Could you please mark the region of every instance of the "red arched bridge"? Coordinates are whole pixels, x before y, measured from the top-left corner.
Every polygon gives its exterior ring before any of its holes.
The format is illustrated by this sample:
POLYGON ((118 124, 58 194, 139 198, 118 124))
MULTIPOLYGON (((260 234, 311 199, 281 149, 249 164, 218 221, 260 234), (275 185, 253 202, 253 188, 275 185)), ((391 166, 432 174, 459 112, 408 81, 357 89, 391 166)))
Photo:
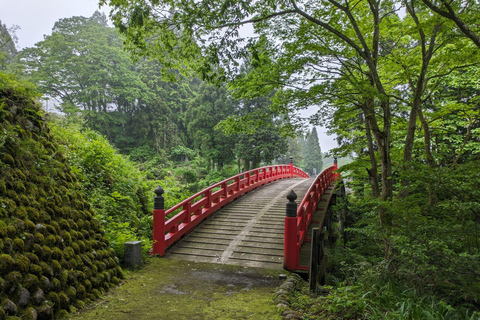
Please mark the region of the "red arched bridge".
POLYGON ((308 270, 311 240, 307 235, 311 235, 309 228, 316 227, 322 229, 325 222, 327 209, 339 178, 336 164, 324 170, 316 178, 311 178, 304 172, 292 164, 269 166, 247 171, 215 184, 196 194, 165 211, 164 206, 163 190, 160 186, 155 190, 156 194, 153 215, 153 245, 152 254, 166 255, 172 258, 177 259, 269 268, 284 268, 288 270, 308 270))

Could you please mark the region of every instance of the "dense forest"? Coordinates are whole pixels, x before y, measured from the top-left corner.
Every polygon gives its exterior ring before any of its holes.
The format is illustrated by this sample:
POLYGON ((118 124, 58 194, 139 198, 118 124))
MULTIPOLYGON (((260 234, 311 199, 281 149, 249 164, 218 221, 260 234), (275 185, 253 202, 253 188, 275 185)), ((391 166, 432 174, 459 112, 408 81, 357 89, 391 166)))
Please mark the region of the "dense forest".
POLYGON ((111 9, 110 17, 116 27, 109 27, 107 17, 97 12, 91 17, 74 17, 58 20, 50 34, 31 48, 16 51, 14 29, 0 28, 0 69, 35 84, 44 105, 56 105, 59 111, 48 115, 53 133, 99 219, 107 230, 105 236, 120 258, 124 240, 143 239, 145 250, 150 246, 152 191, 156 183, 163 186, 168 207, 224 177, 269 163, 286 163, 291 155, 296 165, 311 173, 317 173, 336 156, 341 157, 341 174, 348 179, 349 198, 337 205, 337 211, 348 211, 346 232, 329 253, 328 294, 313 295, 297 293, 295 306, 313 319, 478 319, 480 306, 480 170, 480 26, 480 5, 479 1, 416 0, 394 1, 375 0, 337 1, 225 1, 209 0, 192 2, 103 0, 111 9), (339 147, 322 156, 315 127, 309 131, 310 125, 325 125, 337 138, 339 147), (300 111, 314 106, 316 113, 307 119, 300 117, 300 111), (253 25, 253 33, 246 32, 244 25, 253 25))

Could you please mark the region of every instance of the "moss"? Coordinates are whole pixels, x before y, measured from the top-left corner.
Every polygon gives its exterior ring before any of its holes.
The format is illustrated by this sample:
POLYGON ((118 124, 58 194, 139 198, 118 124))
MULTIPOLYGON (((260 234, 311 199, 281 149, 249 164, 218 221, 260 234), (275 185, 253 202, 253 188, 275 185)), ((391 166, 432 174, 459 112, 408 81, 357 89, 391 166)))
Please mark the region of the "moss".
POLYGON ((40 265, 42 269, 42 274, 48 277, 53 277, 54 273, 52 267, 51 267, 46 263, 43 260, 42 262, 41 260, 40 265))
POLYGON ((26 308, 23 312, 21 318, 23 320, 36 320, 38 316, 38 314, 36 310, 34 308, 30 307, 31 308, 26 308))
POLYGON ((51 234, 50 234, 45 237, 45 244, 48 246, 54 246, 56 241, 55 238, 55 236, 51 234))
POLYGON ((65 269, 69 269, 71 268, 70 264, 66 259, 62 259, 60 262, 61 266, 65 269))
POLYGON ((68 260, 68 265, 71 267, 69 268, 76 269, 77 267, 77 263, 75 258, 71 258, 73 259, 68 260))
POLYGON ((60 306, 60 298, 58 294, 52 291, 47 294, 47 300, 52 301, 54 306, 60 306))
POLYGON ((50 264, 49 264, 51 267, 55 275, 56 274, 60 274, 60 273, 62 270, 62 268, 60 264, 57 260, 51 260, 50 264))
POLYGON ((34 253, 30 252, 26 252, 25 255, 29 260, 31 264, 35 264, 39 263, 39 258, 34 253))
POLYGON ((2 237, 6 237, 7 235, 7 225, 4 221, 0 220, 0 234, 2 237))
POLYGON ((66 291, 66 293, 69 299, 73 301, 74 300, 76 300, 77 296, 77 291, 74 286, 69 286, 66 291))
POLYGON ((13 157, 9 154, 7 153, 3 153, 1 157, 1 161, 5 164, 12 166, 16 165, 15 164, 15 161, 13 157))
MULTIPOLYGON (((85 242, 81 241, 83 240, 78 240, 77 243, 79 247, 80 252, 85 252, 86 248, 85 242)), ((80 235, 82 234, 80 233, 79 233, 80 235)))
POLYGON ((12 270, 15 263, 15 261, 10 255, 6 254, 0 254, 0 274, 5 274, 9 271, 12 270))
POLYGON ((16 254, 18 255, 15 255, 15 269, 23 273, 28 272, 30 264, 30 260, 25 256, 20 254, 16 254))
POLYGON ((42 254, 42 246, 37 243, 34 243, 33 246, 32 252, 36 255, 40 257, 42 254))
MULTIPOLYGON (((29 232, 34 232, 36 228, 35 229, 35 225, 31 220, 27 219, 24 222, 25 226, 25 230, 29 232)), ((30 218, 31 218, 30 214, 29 217, 30 218)))
POLYGON ((65 231, 62 235, 63 240, 65 245, 68 246, 70 246, 72 243, 72 239, 69 232, 65 231))
POLYGON ((83 309, 85 307, 85 303, 81 300, 77 300, 73 305, 78 309, 83 309))
POLYGON ((40 265, 36 264, 30 264, 30 272, 33 274, 37 276, 41 276, 42 274, 42 267, 40 265))
POLYGON ((40 284, 38 277, 32 274, 25 274, 22 281, 22 286, 26 288, 30 291, 32 292, 36 289, 37 289, 40 284))
POLYGON ((13 242, 13 250, 19 252, 23 252, 24 248, 24 242, 23 240, 19 238, 15 238, 13 242))
POLYGON ((0 295, 4 292, 6 288, 6 284, 4 279, 0 277, 0 295))
POLYGON ((67 285, 68 281, 68 270, 63 270, 60 275, 60 279, 59 279, 63 288, 64 287, 67 285))
POLYGON ((57 317, 60 318, 66 318, 70 315, 69 314, 67 310, 62 310, 64 309, 60 310, 59 310, 57 314, 57 317))
POLYGON ((36 232, 34 235, 35 243, 39 244, 40 245, 44 245, 45 243, 45 239, 43 234, 39 232, 36 232))
POLYGON ((5 276, 6 288, 8 289, 6 290, 14 288, 13 289, 17 288, 20 283, 22 279, 22 276, 20 272, 16 271, 13 271, 9 273, 5 276))
POLYGON ((80 253, 80 248, 78 244, 74 242, 74 243, 71 244, 71 246, 75 253, 78 254, 80 253))
POLYGON ((49 247, 45 245, 43 246, 42 247, 42 252, 41 256, 42 260, 47 261, 49 260, 52 254, 52 249, 49 247))
POLYGON ((61 283, 59 279, 55 277, 51 279, 51 285, 53 289, 51 290, 59 291, 61 287, 61 283))
POLYGON ((7 228, 7 236, 11 238, 15 237, 17 232, 16 228, 14 226, 10 225, 8 225, 7 228))
POLYGON ((3 242, 4 246, 3 251, 5 253, 11 254, 13 251, 13 243, 12 239, 8 238, 4 238, 3 242))
POLYGON ((26 219, 27 217, 27 211, 25 207, 24 206, 20 206, 16 208, 15 213, 16 217, 17 217, 21 219, 26 219))
POLYGON ((64 309, 68 308, 70 303, 70 299, 69 298, 65 292, 60 292, 58 295, 60 302, 59 307, 63 309, 64 309))
POLYGON ((53 247, 52 254, 52 258, 56 260, 61 260, 63 258, 63 254, 62 250, 61 250, 57 247, 53 247))

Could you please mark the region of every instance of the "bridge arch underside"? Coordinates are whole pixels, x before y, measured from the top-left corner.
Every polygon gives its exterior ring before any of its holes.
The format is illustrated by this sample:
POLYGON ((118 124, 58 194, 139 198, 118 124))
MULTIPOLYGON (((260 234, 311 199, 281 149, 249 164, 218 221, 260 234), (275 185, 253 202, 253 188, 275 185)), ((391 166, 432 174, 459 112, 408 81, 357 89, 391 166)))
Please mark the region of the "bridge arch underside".
POLYGON ((292 188, 298 196, 296 201, 299 205, 314 179, 292 178, 294 179, 283 179, 266 185, 252 191, 229 204, 204 221, 189 234, 171 247, 166 253, 165 257, 173 259, 225 264, 274 269, 283 269, 284 226, 286 195, 292 188))

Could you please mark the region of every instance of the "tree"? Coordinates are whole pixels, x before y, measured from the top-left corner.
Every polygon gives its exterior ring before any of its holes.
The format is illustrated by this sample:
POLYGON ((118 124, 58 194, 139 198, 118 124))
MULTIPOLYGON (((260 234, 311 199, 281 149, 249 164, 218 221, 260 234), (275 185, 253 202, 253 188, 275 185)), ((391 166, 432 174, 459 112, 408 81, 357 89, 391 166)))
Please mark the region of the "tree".
POLYGON ((220 167, 231 162, 234 158, 233 152, 235 144, 234 138, 226 136, 221 130, 215 130, 215 127, 220 121, 225 119, 235 111, 236 102, 231 99, 224 87, 217 87, 203 83, 200 87, 198 94, 190 103, 185 115, 186 119, 188 136, 192 142, 194 147, 199 150, 204 157, 208 159, 209 165, 209 169, 213 169, 213 164, 217 163, 220 167))
POLYGON ((7 28, 6 25, 0 22, 0 70, 6 70, 6 66, 11 63, 14 57, 17 53, 16 44, 18 39, 15 33, 20 27, 14 25, 10 28, 7 28))
POLYGON ((478 21, 480 17, 480 4, 477 0, 457 1, 438 0, 434 1, 428 0, 422 0, 424 4, 430 8, 433 11, 441 16, 453 21, 465 36, 469 38, 476 46, 480 48, 480 30, 478 26, 478 21))
POLYGON ((41 93, 60 100, 63 112, 81 111, 90 127, 103 133, 113 142, 121 148, 133 142, 126 129, 130 118, 149 102, 152 98, 152 94, 141 80, 135 66, 122 49, 122 40, 113 28, 109 28, 106 24, 106 17, 97 12, 91 18, 75 17, 62 19, 55 23, 52 33, 33 47, 22 50, 17 57, 18 63, 11 68, 18 74, 26 77, 37 85, 41 93))
POLYGON ((318 138, 317 131, 314 126, 313 129, 307 134, 306 139, 306 143, 303 150, 304 156, 305 154, 303 164, 304 170, 312 174, 316 172, 317 174, 321 172, 323 165, 322 155, 318 138))

